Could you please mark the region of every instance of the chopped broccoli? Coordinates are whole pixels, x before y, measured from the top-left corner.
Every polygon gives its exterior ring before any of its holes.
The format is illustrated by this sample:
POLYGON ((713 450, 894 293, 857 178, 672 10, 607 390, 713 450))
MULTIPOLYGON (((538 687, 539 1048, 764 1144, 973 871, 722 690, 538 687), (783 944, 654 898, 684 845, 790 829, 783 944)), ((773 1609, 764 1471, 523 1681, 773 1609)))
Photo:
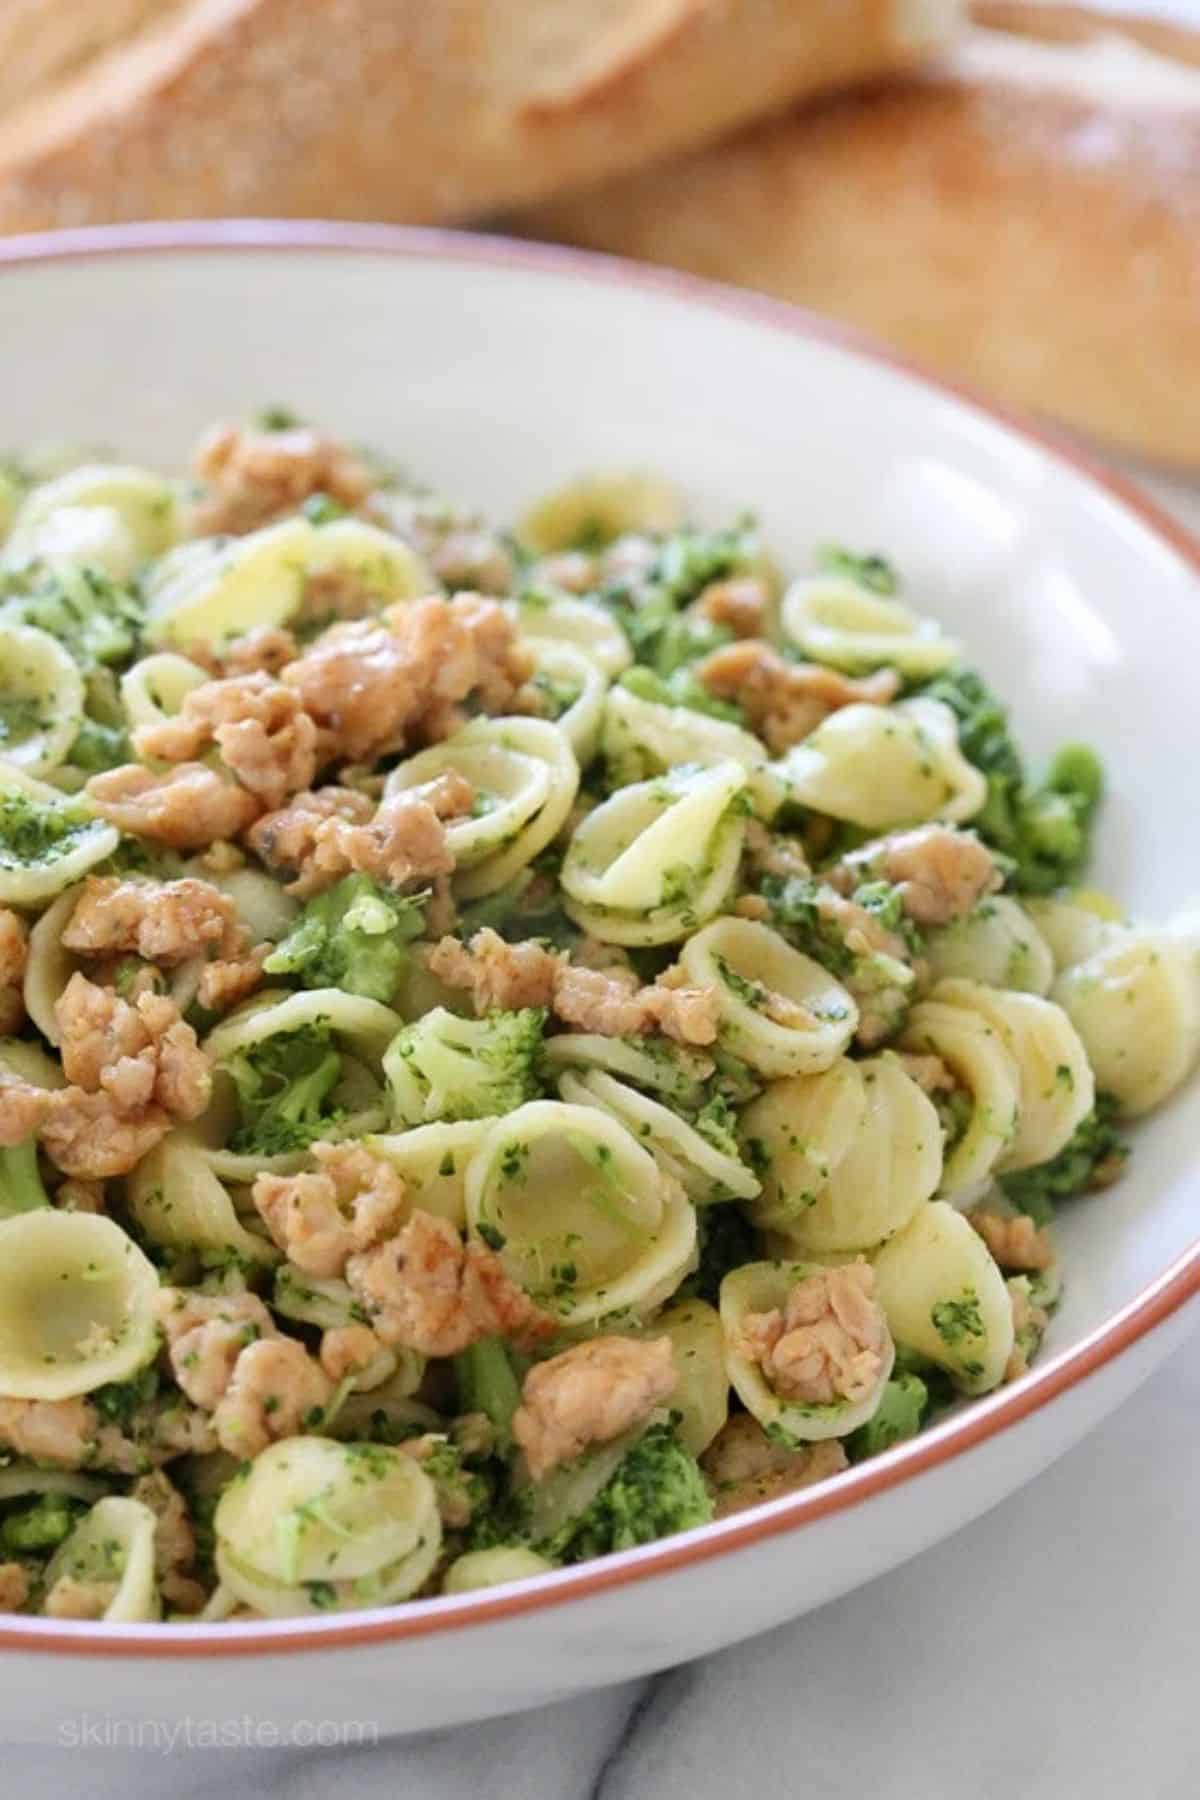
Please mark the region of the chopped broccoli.
POLYGON ((130 590, 121 586, 93 567, 62 567, 40 573, 31 591, 13 596, 0 605, 0 620, 34 626, 58 639, 85 673, 99 666, 129 662, 135 654, 142 621, 142 605, 130 590))
MULTIPOLYGON (((853 975, 865 959, 849 948, 834 916, 825 916, 820 905, 823 885, 817 877, 765 874, 759 890, 771 911, 772 922, 790 942, 838 976, 853 975)), ((919 948, 919 937, 905 913, 898 888, 886 881, 873 881, 860 885, 852 895, 853 902, 878 919, 882 927, 901 936, 910 950, 919 948)))
POLYGON ((718 699, 708 691, 687 666, 678 666, 665 676, 639 664, 621 675, 620 684, 640 699, 671 707, 681 706, 700 713, 738 724, 745 723, 744 709, 735 702, 718 699))
POLYGON ((489 1117, 508 1113, 539 1094, 544 1009, 493 1012, 478 1020, 460 1018, 439 1006, 399 1032, 384 1056, 384 1071, 390 1087, 396 1119, 404 1125, 489 1117))
POLYGON ((717 1305, 722 1280, 730 1271, 760 1258, 762 1252, 760 1236, 736 1204, 723 1203, 698 1210, 699 1265, 678 1290, 678 1299, 699 1298, 717 1305))
POLYGON ((122 727, 103 723, 85 715, 66 758, 69 764, 90 774, 119 766, 129 761, 132 753, 128 734, 122 727))
POLYGON ((0 1218, 8 1218, 51 1204, 39 1171, 36 1137, 31 1136, 14 1146, 0 1148, 0 1218))
POLYGON ((9 1511, 0 1524, 0 1549, 10 1555, 38 1555, 53 1550, 67 1538, 87 1509, 86 1504, 64 1494, 48 1492, 41 1495, 31 1502, 9 1511))
POLYGON ((687 530, 665 538, 647 577, 610 583, 599 597, 628 636, 637 661, 667 678, 709 651, 731 640, 730 630, 701 617, 683 616, 683 610, 711 583, 748 567, 756 551, 753 536, 747 526, 740 525, 728 530, 709 533, 687 530))
POLYGON ((653 1541, 670 1534, 703 1524, 712 1519, 712 1503, 697 1462, 678 1442, 670 1424, 652 1425, 624 1456, 618 1468, 584 1512, 561 1527, 548 1541, 536 1547, 542 1554, 570 1564, 653 1541))
POLYGON ((271 953, 264 966, 269 974, 292 974, 309 988, 333 987, 385 1003, 393 998, 407 960, 407 945, 422 935, 424 895, 403 898, 381 887, 367 874, 352 874, 308 902, 293 928, 271 953))
POLYGON ((1097 1094, 1095 1108, 1084 1118, 1064 1148, 1048 1162, 1001 1177, 1000 1185, 1010 1202, 1040 1225, 1053 1219, 1055 1201, 1112 1184, 1123 1171, 1129 1155, 1129 1146, 1116 1129, 1117 1102, 1107 1094, 1097 1094))
POLYGON ((461 1449, 449 1440, 442 1438, 434 1441, 431 1448, 419 1458, 422 1470, 434 1484, 443 1523, 448 1529, 464 1530, 488 1505, 491 1498, 491 1487, 487 1478, 476 1470, 466 1467, 461 1449))
POLYGON ((983 811, 970 823, 984 840, 1011 860, 1011 884, 1021 892, 1046 893, 1075 880, 1086 867, 1090 851, 1090 829, 1103 787, 1102 767, 1094 753, 1084 745, 1065 746, 1052 760, 1045 781, 1038 787, 1027 782, 1022 758, 1009 731, 1006 709, 976 673, 967 669, 955 669, 922 687, 922 695, 945 702, 957 716, 961 753, 987 777, 988 795, 983 811))
POLYGON ((454 1358, 454 1368, 458 1386, 458 1410, 460 1414, 474 1412, 484 1413, 495 1428, 502 1447, 511 1443, 511 1419, 520 1401, 520 1385, 509 1358, 503 1337, 491 1336, 480 1340, 454 1358))
POLYGON ((890 598, 897 592, 899 584, 895 571, 889 562, 878 553, 856 554, 839 544, 828 544, 818 548, 816 559, 818 567, 824 572, 846 577, 874 594, 890 598))
POLYGON ((741 1158, 737 1140, 737 1114, 733 1105, 726 1095, 718 1091, 711 1096, 695 1115, 691 1122, 702 1137, 722 1154, 736 1158, 741 1158))
POLYGON ((879 1406, 873 1417, 849 1435, 845 1446, 852 1461, 864 1460, 916 1435, 924 1422, 930 1403, 929 1390, 924 1380, 914 1372, 895 1372, 886 1384, 879 1406))
POLYGON ((156 1398, 159 1386, 158 1372, 154 1360, 126 1380, 106 1384, 92 1392, 89 1397, 105 1421, 125 1429, 129 1428, 137 1415, 156 1398))
POLYGON ((229 1146, 238 1153, 271 1156, 306 1148, 339 1121, 340 1112, 328 1102, 341 1077, 341 1058, 330 1027, 322 1021, 291 1031, 278 1033, 233 1054, 223 1066, 236 1087, 241 1118, 229 1146))
POLYGON ((579 941, 580 933, 563 909, 558 877, 561 851, 557 850, 542 855, 503 888, 460 909, 457 933, 465 941, 481 928, 490 926, 509 942, 523 942, 535 937, 555 949, 569 948, 579 941))

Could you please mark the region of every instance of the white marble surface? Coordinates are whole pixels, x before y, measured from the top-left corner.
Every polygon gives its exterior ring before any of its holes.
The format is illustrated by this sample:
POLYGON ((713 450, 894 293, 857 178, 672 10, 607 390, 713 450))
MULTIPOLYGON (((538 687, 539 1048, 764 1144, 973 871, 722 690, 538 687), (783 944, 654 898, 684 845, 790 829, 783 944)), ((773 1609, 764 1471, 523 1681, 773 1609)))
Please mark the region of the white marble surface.
MULTIPOLYGON (((1200 1607, 1200 1560, 1194 1552, 1200 1505, 1200 1343, 1198 1336, 1115 1418, 1013 1500, 904 1568, 796 1624, 697 1664, 543 1711, 421 1740, 342 1750, 171 1750, 8 1748, 4 1757, 5 1789, 23 1800, 148 1800, 165 1792, 180 1800, 228 1794, 321 1800, 507 1800, 699 1800, 772 1789, 839 1800, 1154 1800, 1196 1800, 1196 1638, 1200 1607)), ((1200 529, 1200 494, 1157 485, 1158 495, 1200 529)))

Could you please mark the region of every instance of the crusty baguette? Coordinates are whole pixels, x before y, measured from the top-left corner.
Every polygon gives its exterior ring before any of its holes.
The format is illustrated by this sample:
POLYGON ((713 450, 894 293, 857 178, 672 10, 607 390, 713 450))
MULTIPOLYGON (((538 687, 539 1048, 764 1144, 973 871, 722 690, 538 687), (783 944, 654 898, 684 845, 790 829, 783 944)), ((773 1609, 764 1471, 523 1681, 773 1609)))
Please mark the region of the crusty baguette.
POLYGON ((1178 26, 992 0, 988 15, 1005 29, 974 29, 943 62, 873 93, 844 98, 753 129, 731 142, 593 191, 552 202, 522 224, 531 233, 635 256, 770 292, 866 329, 934 368, 971 382, 1011 406, 1051 416, 1113 447, 1165 465, 1200 471, 1200 39, 1178 26))
MULTIPOLYGON (((257 213, 416 221, 455 219, 551 194, 567 183, 595 180, 709 138, 793 100, 902 65, 945 41, 958 19, 958 0, 184 0, 143 0, 144 28, 121 30, 119 42, 61 80, 62 59, 25 103, 0 115, 0 232, 113 220, 257 213)), ((33 0, 60 11, 78 0, 33 0)), ((119 0, 89 0, 101 13, 119 0)))

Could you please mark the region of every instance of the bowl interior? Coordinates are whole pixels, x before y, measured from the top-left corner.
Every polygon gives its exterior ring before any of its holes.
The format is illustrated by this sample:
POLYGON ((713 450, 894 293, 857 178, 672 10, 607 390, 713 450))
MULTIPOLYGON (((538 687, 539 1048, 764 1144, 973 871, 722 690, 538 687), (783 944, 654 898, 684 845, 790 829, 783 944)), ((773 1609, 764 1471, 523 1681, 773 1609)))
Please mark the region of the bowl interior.
MULTIPOLYGON (((585 469, 638 464, 677 478, 703 521, 716 524, 752 508, 785 569, 803 571, 815 543, 833 538, 893 556, 915 601, 944 618, 1012 709, 1020 739, 1038 754, 1064 738, 1088 738, 1105 754, 1110 778, 1095 875, 1138 910, 1161 914, 1200 890, 1200 836, 1187 825, 1188 754, 1198 743, 1195 670, 1200 666, 1200 581, 1182 557, 1109 493, 975 407, 851 348, 798 331, 769 307, 707 305, 683 282, 623 279, 618 269, 578 258, 503 251, 417 234, 398 255, 377 248, 187 247, 14 264, 0 278, 0 338, 6 346, 3 434, 12 445, 49 437, 96 441, 132 455, 179 466, 205 423, 275 402, 386 450, 417 477, 504 520, 545 488, 585 469)), ((1131 1174, 1114 1191, 1070 1209, 1063 1223, 1067 1292, 1050 1341, 1060 1349, 1099 1326, 1196 1239, 1200 1083, 1140 1130, 1131 1174)))

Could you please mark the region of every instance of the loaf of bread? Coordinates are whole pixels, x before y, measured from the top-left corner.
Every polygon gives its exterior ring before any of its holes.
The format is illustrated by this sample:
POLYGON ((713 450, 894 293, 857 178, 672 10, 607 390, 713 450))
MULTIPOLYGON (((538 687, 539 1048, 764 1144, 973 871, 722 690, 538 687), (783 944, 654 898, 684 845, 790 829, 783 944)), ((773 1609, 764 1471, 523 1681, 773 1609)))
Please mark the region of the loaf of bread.
POLYGON ((863 328, 932 368, 969 382, 1011 406, 1051 417, 1113 448, 1186 471, 1200 471, 1200 38, 1170 23, 992 0, 976 26, 944 60, 884 87, 792 113, 715 147, 547 205, 521 226, 534 234, 638 257, 769 292, 863 328))
POLYGON ((903 65, 946 40, 958 18, 958 0, 8 0, 0 6, 0 232, 118 220, 256 214, 418 221, 457 219, 553 194, 568 184, 597 180, 703 141, 792 101, 903 65))

